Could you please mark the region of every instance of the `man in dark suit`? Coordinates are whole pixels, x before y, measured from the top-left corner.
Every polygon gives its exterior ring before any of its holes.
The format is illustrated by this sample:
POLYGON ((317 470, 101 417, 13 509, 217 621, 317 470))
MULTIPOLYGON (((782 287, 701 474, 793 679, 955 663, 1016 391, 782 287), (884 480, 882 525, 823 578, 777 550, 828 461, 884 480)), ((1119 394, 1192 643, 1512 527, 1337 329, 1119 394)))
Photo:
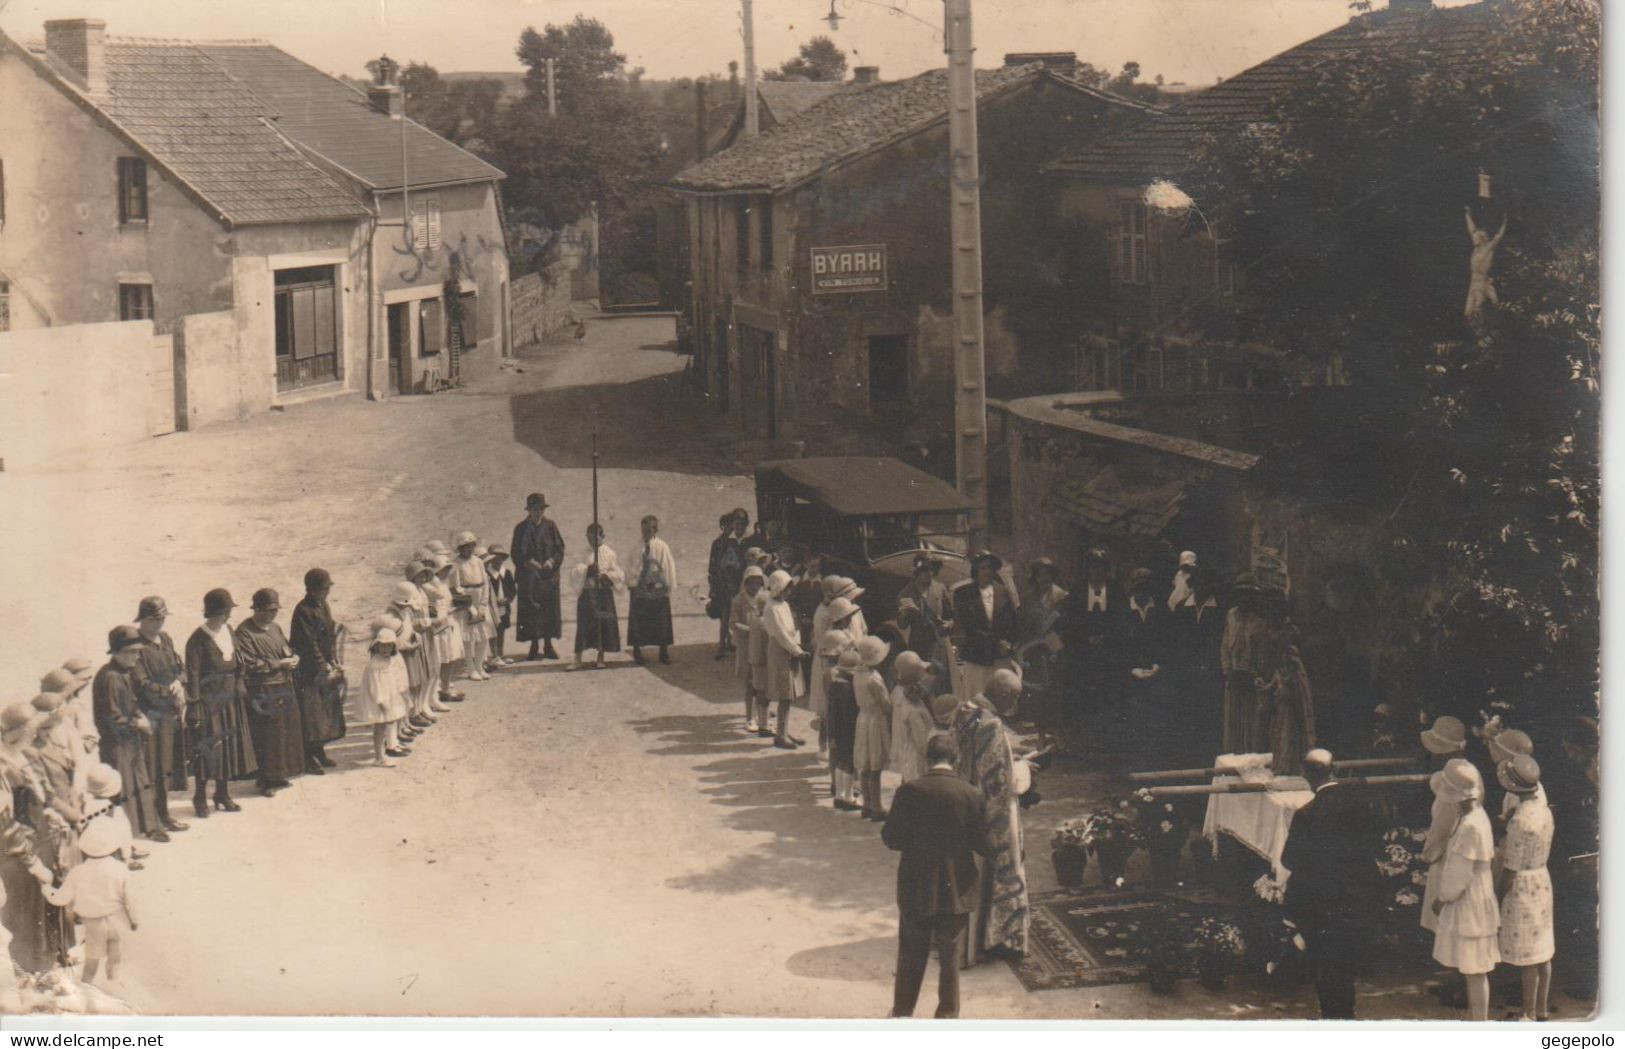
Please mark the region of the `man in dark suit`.
POLYGON ((888 848, 902 852, 898 872, 899 940, 892 1017, 912 1016, 933 943, 938 951, 939 978, 937 1018, 955 1018, 959 1009, 959 966, 969 916, 978 899, 978 876, 975 854, 987 854, 983 794, 954 774, 957 746, 952 736, 937 733, 927 741, 926 756, 930 768, 927 774, 899 787, 881 833, 888 848))
POLYGON ((1355 1019, 1355 977, 1367 948, 1365 932, 1376 897, 1376 869, 1372 858, 1376 840, 1367 806, 1350 788, 1340 785, 1334 777, 1331 752, 1316 748, 1304 757, 1304 775, 1316 796, 1294 815, 1280 863, 1291 873, 1286 886, 1285 905, 1304 938, 1308 961, 1314 969, 1322 1019, 1355 1019))
POLYGON ((957 586, 952 593, 953 631, 962 665, 962 700, 968 700, 981 692, 994 671, 1001 667, 1014 668, 1013 655, 1021 632, 1014 598, 999 576, 1004 562, 991 552, 981 552, 971 559, 971 578, 957 586))
POLYGON ((1062 658, 1067 680, 1067 691, 1074 732, 1093 734, 1095 743, 1111 751, 1123 743, 1120 725, 1128 667, 1124 665, 1123 640, 1128 628, 1128 601, 1119 587, 1111 580, 1110 565, 1104 549, 1090 549, 1085 556, 1085 577, 1062 604, 1057 631, 1063 644, 1062 658))

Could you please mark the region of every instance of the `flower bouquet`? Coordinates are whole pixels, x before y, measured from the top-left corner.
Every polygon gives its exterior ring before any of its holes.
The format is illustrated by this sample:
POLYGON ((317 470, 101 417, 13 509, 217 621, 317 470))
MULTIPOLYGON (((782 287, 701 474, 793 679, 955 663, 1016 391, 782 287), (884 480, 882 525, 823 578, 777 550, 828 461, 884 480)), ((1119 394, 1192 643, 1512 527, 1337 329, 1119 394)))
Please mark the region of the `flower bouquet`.
POLYGON ((1137 847, 1144 843, 1131 803, 1125 799, 1115 807, 1104 807, 1083 818, 1081 840, 1093 852, 1100 867, 1103 886, 1121 888, 1125 882, 1124 874, 1129 858, 1137 847))
POLYGON ((1202 919, 1195 929, 1194 940, 1198 961, 1198 972, 1203 985, 1212 990, 1222 989, 1231 970, 1244 955, 1246 944, 1240 928, 1233 923, 1216 917, 1202 919))
POLYGON ((1052 858, 1058 883, 1064 887, 1075 888, 1082 885, 1088 863, 1089 847, 1085 840, 1086 825, 1088 821, 1086 817, 1066 820, 1052 834, 1052 858))
POLYGON ((1159 798, 1146 788, 1135 791, 1132 801, 1137 813, 1137 831, 1150 856, 1154 882, 1161 887, 1171 887, 1177 880, 1179 854, 1190 836, 1190 827, 1177 810, 1173 802, 1159 798))
POLYGON ((1387 947, 1420 948, 1425 945, 1426 938, 1420 925, 1420 909, 1427 878, 1427 865, 1421 858, 1422 846, 1426 838, 1426 829, 1398 826, 1385 831, 1381 844, 1381 851, 1373 858, 1380 875, 1381 893, 1377 901, 1382 916, 1380 938, 1387 947))

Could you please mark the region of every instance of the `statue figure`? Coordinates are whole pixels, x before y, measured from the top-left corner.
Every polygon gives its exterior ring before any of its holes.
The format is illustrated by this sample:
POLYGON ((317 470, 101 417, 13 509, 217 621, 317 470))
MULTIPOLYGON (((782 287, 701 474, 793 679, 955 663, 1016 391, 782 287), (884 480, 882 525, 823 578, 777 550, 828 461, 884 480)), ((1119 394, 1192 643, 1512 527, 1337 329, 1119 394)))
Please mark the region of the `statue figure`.
POLYGON ((1464 311, 1466 317, 1471 318, 1476 315, 1486 302, 1498 304, 1499 300, 1490 273, 1496 251, 1506 231, 1508 217, 1504 217, 1497 233, 1492 238, 1474 222, 1470 207, 1464 207, 1467 228, 1473 244, 1470 260, 1470 284, 1464 311))

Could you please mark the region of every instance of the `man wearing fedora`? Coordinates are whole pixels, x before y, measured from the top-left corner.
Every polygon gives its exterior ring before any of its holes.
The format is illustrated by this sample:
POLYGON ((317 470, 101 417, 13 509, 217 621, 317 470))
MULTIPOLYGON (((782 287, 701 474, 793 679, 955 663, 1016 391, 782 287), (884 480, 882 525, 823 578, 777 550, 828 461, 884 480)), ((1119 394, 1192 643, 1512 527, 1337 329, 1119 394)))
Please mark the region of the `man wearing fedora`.
POLYGON ((1289 871, 1284 903, 1303 937, 1307 960, 1314 971, 1322 1019, 1355 1019, 1355 978, 1367 953, 1367 906, 1377 898, 1376 869, 1370 858, 1379 840, 1370 823, 1368 806, 1348 788, 1340 785, 1334 775, 1332 753, 1316 748, 1303 757, 1304 776, 1314 793, 1313 799, 1294 814, 1280 864, 1289 871))
POLYGON ((1003 568, 1002 558, 983 550, 971 559, 971 578, 959 584, 952 594, 953 631, 961 663, 960 697, 967 700, 982 693, 995 670, 1014 668, 1014 654, 1020 631, 1015 600, 998 574, 1003 568))
POLYGON ((100 760, 117 772, 124 788, 125 808, 133 832, 162 843, 170 840, 157 812, 145 738, 154 731, 152 724, 139 707, 139 682, 140 648, 146 644, 144 637, 134 626, 120 625, 109 632, 109 662, 99 669, 92 683, 93 705, 100 742, 100 760))
POLYGON ((511 544, 511 555, 516 575, 517 600, 516 639, 531 644, 527 659, 533 661, 539 658, 559 659, 552 641, 562 637, 560 574, 565 551, 564 537, 555 523, 544 514, 548 506, 542 493, 531 493, 526 500, 526 518, 515 526, 511 544))
POLYGON ((332 589, 332 575, 323 568, 311 568, 304 576, 305 595, 293 611, 290 622, 289 645, 300 660, 294 676, 300 704, 302 728, 306 756, 305 772, 319 775, 335 765, 324 749, 327 744, 343 738, 346 733, 344 705, 346 683, 342 664, 342 636, 333 619, 328 599, 332 589))
POLYGON ((158 820, 165 830, 173 833, 186 830, 187 825, 171 817, 168 807, 168 794, 171 789, 186 790, 188 781, 182 732, 187 699, 183 683, 185 667, 171 639, 163 628, 168 616, 167 606, 162 597, 150 596, 140 600, 136 624, 145 643, 140 646, 135 678, 139 705, 152 726, 152 732, 144 737, 158 820))

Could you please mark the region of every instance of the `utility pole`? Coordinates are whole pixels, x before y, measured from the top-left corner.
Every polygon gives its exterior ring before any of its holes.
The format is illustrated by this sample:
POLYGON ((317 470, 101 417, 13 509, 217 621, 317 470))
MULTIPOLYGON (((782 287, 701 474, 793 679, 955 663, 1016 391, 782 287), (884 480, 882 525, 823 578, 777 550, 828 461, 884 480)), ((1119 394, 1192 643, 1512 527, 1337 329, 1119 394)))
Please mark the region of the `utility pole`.
POLYGON ((557 117, 557 105, 555 79, 555 70, 556 60, 552 57, 545 59, 547 97, 548 103, 548 112, 550 117, 557 117))
POLYGON ((949 58, 948 77, 954 355, 956 477, 958 490, 973 502, 969 536, 972 552, 984 547, 988 522, 986 410, 977 111, 977 96, 973 58, 971 0, 945 0, 945 50, 949 58))
POLYGON ((694 86, 696 110, 695 137, 695 157, 696 161, 705 159, 707 143, 709 138, 707 102, 708 86, 704 79, 696 79, 694 86))
POLYGON ((757 73, 755 59, 753 25, 752 0, 741 0, 745 67, 745 107, 743 137, 755 137, 759 131, 759 123, 757 85, 757 73))

